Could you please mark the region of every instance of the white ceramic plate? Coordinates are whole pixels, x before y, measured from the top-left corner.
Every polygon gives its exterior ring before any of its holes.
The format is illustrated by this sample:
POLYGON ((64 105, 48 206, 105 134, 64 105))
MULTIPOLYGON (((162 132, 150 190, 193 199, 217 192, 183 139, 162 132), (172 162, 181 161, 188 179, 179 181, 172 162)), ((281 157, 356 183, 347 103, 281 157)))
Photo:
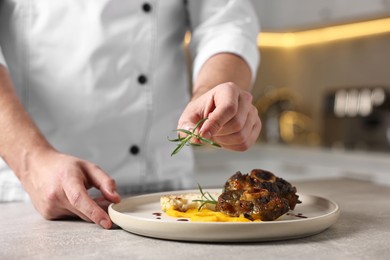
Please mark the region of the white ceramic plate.
MULTIPOLYGON (((297 238, 313 235, 322 232, 337 221, 340 211, 339 206, 334 202, 321 197, 299 194, 299 199, 303 202, 296 206, 295 210, 284 215, 276 221, 264 222, 235 223, 227 222, 202 222, 180 221, 176 218, 170 217, 166 215, 161 211, 160 204, 160 198, 162 195, 191 193, 198 192, 198 190, 188 190, 160 193, 156 193, 132 197, 123 200, 119 203, 110 205, 108 211, 111 218, 114 223, 126 231, 144 236, 172 240, 212 242, 240 242, 281 240, 297 238)), ((207 191, 214 192, 220 192, 220 190, 207 189, 207 191)))

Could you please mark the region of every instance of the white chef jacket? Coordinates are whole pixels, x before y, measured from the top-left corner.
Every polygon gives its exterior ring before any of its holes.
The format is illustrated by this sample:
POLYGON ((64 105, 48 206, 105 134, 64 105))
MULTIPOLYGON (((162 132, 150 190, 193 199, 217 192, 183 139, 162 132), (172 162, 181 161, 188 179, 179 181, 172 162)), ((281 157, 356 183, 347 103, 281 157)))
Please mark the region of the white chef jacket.
MULTIPOLYGON (((222 52, 234 53, 244 58, 255 76, 259 57, 256 42, 258 31, 258 22, 250 2, 245 0, 149 0, 145 1, 135 0, 0 0, 0 62, 7 65, 14 86, 23 104, 39 128, 54 147, 60 151, 88 160, 98 165, 115 179, 120 193, 185 188, 192 184, 193 155, 190 149, 184 149, 174 156, 169 155, 176 145, 167 141, 167 136, 173 136, 180 115, 189 99, 188 79, 186 61, 183 49, 183 38, 186 31, 192 31, 191 52, 193 59, 193 72, 194 78, 205 61, 213 55, 222 52)), ((0 166, 0 200, 14 200, 26 198, 19 182, 2 160, 0 166)))

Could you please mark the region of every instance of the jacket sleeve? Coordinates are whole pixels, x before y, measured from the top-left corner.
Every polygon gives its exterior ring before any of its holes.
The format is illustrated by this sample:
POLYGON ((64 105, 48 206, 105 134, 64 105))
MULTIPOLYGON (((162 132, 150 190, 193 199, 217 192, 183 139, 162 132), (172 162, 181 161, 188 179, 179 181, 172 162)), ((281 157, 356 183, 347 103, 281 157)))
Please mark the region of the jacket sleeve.
POLYGON ((4 57, 2 53, 1 46, 0 47, 0 65, 6 66, 6 63, 4 57))
POLYGON ((252 83, 255 79, 260 58, 257 42, 257 38, 259 31, 259 22, 250 0, 188 0, 188 7, 189 19, 191 34, 190 51, 193 58, 193 79, 196 78, 203 64, 212 56, 216 54, 226 52, 235 54, 241 57, 246 61, 250 68, 252 73, 252 83))

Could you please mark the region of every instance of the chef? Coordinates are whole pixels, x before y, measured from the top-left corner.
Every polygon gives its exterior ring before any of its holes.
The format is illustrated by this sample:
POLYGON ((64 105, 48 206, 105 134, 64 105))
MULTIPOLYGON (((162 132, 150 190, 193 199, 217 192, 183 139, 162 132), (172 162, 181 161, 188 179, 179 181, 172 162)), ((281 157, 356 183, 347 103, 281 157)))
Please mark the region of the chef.
POLYGON ((255 76, 259 58, 256 42, 258 23, 249 0, 150 0, 146 2, 137 0, 71 0, 63 1, 41 0, 1 0, 0 5, 0 156, 0 200, 6 201, 30 199, 39 213, 48 220, 74 216, 110 229, 112 224, 108 215, 100 206, 105 202, 120 202, 119 194, 147 192, 191 187, 193 160, 191 149, 183 149, 176 155, 170 156, 175 145, 166 140, 175 128, 192 129, 199 120, 208 118, 200 129, 201 135, 218 143, 225 149, 239 151, 247 150, 256 140, 260 132, 261 124, 249 90, 255 76), (192 59, 192 77, 188 76, 183 41, 186 30, 191 32, 190 52, 192 59), (91 188, 99 192, 99 197, 92 197, 91 188), (191 81, 192 91, 187 85, 191 81))

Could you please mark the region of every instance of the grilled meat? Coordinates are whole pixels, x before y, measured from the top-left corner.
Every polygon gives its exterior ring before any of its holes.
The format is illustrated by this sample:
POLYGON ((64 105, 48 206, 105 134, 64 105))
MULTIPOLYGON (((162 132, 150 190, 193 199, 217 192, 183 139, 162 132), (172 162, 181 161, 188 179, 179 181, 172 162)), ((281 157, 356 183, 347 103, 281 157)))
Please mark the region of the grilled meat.
POLYGON ((297 191, 295 187, 283 179, 276 176, 271 172, 259 169, 254 169, 248 174, 243 174, 239 171, 228 179, 224 187, 224 191, 218 198, 218 202, 216 206, 216 210, 224 213, 230 216, 237 217, 242 215, 251 220, 273 221, 289 211, 294 209, 296 204, 300 202, 296 193, 297 191))

